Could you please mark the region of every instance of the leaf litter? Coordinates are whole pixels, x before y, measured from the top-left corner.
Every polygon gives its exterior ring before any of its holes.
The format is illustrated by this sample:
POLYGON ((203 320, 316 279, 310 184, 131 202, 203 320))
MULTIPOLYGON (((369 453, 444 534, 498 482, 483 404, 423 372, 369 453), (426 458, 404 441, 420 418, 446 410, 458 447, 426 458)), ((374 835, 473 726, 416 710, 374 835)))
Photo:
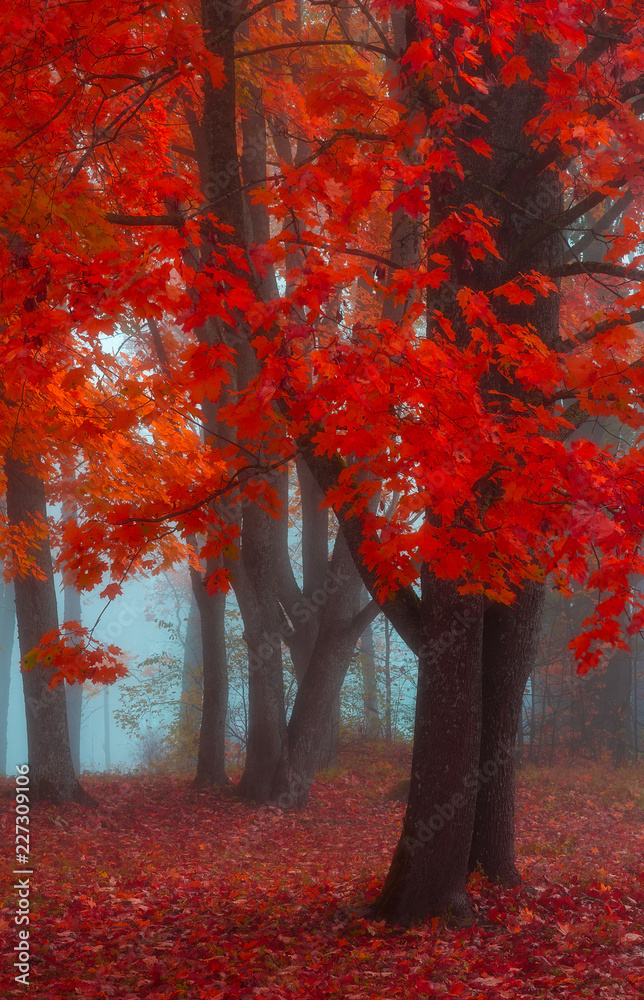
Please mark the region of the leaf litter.
MULTIPOLYGON (((38 1000, 61 1000, 68 997, 162 1000, 287 1000, 305 998, 367 1000, 421 997, 499 998, 616 997, 632 1000, 644 996, 644 770, 640 767, 614 771, 598 765, 520 771, 517 783, 517 857, 525 881, 521 889, 500 889, 475 873, 469 886, 478 922, 456 929, 437 920, 406 930, 367 919, 365 908, 381 887, 400 829, 404 805, 386 800, 385 793, 400 776, 401 767, 383 757, 318 779, 308 807, 300 814, 244 804, 229 790, 194 791, 187 780, 169 777, 116 776, 84 778, 84 786, 100 802, 97 809, 32 805, 31 987, 38 1000)), ((14 893, 7 851, 0 926, 9 954, 16 936, 14 893)), ((10 959, 0 974, 0 994, 7 999, 24 995, 25 988, 14 982, 10 959)), ((9 844, 14 815, 8 797, 3 797, 3 823, 9 844)))

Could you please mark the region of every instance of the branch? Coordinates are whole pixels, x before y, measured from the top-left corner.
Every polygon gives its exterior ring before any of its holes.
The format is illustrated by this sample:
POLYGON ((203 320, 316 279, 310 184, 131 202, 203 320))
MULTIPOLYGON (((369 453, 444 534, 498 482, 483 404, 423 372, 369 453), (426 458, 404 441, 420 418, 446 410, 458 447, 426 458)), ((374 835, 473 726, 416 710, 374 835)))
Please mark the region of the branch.
POLYGON ((171 226, 180 227, 185 222, 185 218, 180 213, 176 213, 165 215, 131 215, 116 213, 107 213, 104 217, 107 221, 116 225, 131 226, 171 226))
MULTIPOLYGON (((519 186, 539 174, 557 160, 561 152, 559 144, 556 140, 552 140, 543 152, 535 157, 528 165, 517 168, 505 182, 510 186, 519 186)), ((637 79, 626 84, 618 91, 617 100, 624 103, 644 93, 644 74, 641 74, 637 79)), ((615 108, 615 102, 608 104, 597 101, 584 110, 586 114, 595 114, 598 120, 608 116, 615 108)), ((574 157, 570 156, 561 166, 567 165, 574 157)))
POLYGON ((578 334, 576 340, 570 347, 573 348, 588 343, 599 335, 606 332, 611 329, 616 327, 633 325, 644 321, 644 308, 626 314, 622 316, 614 317, 597 324, 578 334))
POLYGON ((102 129, 97 139, 91 142, 71 171, 63 186, 63 191, 74 180, 86 162, 100 145, 107 145, 116 139, 122 129, 138 112, 149 99, 160 89, 180 77, 180 73, 173 64, 145 79, 146 84, 153 80, 153 86, 149 87, 140 98, 117 114, 110 124, 102 129))
POLYGON ((379 37, 386 51, 387 58, 396 63, 399 57, 389 44, 389 40, 386 35, 381 26, 374 17, 369 9, 368 5, 360 0, 356 0, 357 5, 370 25, 379 37))
POLYGON ((379 263, 396 270, 401 270, 401 265, 387 257, 362 250, 356 249, 335 247, 328 243, 321 242, 314 244, 299 240, 293 240, 290 245, 298 246, 308 249, 321 249, 330 251, 336 254, 343 254, 360 257, 379 263))
POLYGON ((248 58, 255 55, 281 50, 307 47, 324 46, 348 46, 358 49, 362 49, 373 52, 388 57, 387 51, 373 44, 348 40, 332 40, 322 39, 320 40, 305 40, 293 42, 283 43, 263 47, 251 50, 242 50, 235 53, 235 59, 248 58))
MULTIPOLYGON (((234 31, 255 14, 269 7, 281 2, 283 0, 261 0, 257 4, 240 14, 235 18, 231 19, 230 23, 221 31, 208 40, 207 45, 212 46, 218 41, 224 38, 229 34, 234 31)), ((203 33, 211 34, 212 29, 209 29, 203 33)), ((214 2, 219 2, 219 0, 214 0, 214 2)))
POLYGON ((350 629, 358 634, 358 638, 363 635, 365 630, 376 618, 382 609, 373 598, 366 606, 359 611, 351 622, 350 629))
POLYGON ((44 123, 39 126, 27 136, 14 145, 14 149, 18 149, 24 144, 32 139, 40 132, 51 125, 60 115, 62 115, 73 99, 76 95, 73 90, 55 114, 44 123))
POLYGON ((149 317, 147 321, 157 355, 166 376, 171 377, 171 370, 169 360, 157 322, 154 317, 149 317))
POLYGON ((596 241, 600 241, 602 235, 608 230, 625 211, 635 198, 633 192, 629 189, 610 206, 596 223, 584 235, 565 251, 564 256, 565 261, 578 256, 596 241))
POLYGON ((636 281, 644 281, 644 270, 616 264, 590 261, 586 262, 580 261, 575 263, 561 265, 550 269, 545 274, 551 278, 564 278, 584 274, 588 275, 599 274, 636 281))
MULTIPOLYGON (((579 218, 584 216, 595 207, 611 196, 612 192, 601 189, 593 192, 585 198, 558 215, 543 219, 539 225, 521 241, 517 253, 514 254, 513 259, 519 254, 523 257, 527 251, 554 233, 563 231, 579 218)), ((607 183, 606 187, 618 189, 627 184, 627 178, 621 178, 607 183)))
MULTIPOLYGON (((379 606, 403 640, 415 654, 421 647, 420 630, 420 599, 411 586, 397 589, 393 597, 386 598, 379 606)), ((378 579, 376 572, 365 565, 361 550, 363 544, 367 537, 362 521, 355 513, 351 513, 352 504, 346 503, 338 508, 334 508, 346 542, 357 569, 369 593, 374 596, 378 579)), ((325 495, 338 484, 341 473, 348 467, 338 454, 331 457, 324 455, 317 455, 310 436, 315 433, 315 429, 298 441, 298 449, 325 495)))
POLYGON ((572 427, 560 427, 557 436, 560 441, 565 441, 591 417, 583 408, 577 399, 566 410, 564 414, 565 419, 571 423, 572 427))

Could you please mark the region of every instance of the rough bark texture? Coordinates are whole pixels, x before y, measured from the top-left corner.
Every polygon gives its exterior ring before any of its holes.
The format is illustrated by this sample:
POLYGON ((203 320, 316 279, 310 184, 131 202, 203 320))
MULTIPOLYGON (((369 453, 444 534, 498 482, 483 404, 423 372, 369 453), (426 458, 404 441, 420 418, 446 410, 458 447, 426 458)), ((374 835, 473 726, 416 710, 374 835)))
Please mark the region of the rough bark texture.
MULTIPOLYGON (((71 684, 64 683, 66 703, 67 720, 71 754, 76 774, 80 775, 81 766, 80 757, 82 702, 83 688, 82 684, 71 684)), ((81 623, 81 597, 79 591, 69 584, 64 585, 64 606, 63 617, 64 621, 76 621, 81 623)))
MULTIPOLYGON (((194 254, 195 267, 202 270, 208 267, 213 250, 221 251, 221 244, 239 244, 244 242, 244 205, 242 196, 236 136, 236 108, 234 52, 234 21, 242 6, 234 3, 221 4, 213 0, 202 0, 201 8, 204 40, 209 52, 222 60, 225 79, 222 87, 214 88, 209 73, 205 77, 201 122, 192 116, 190 125, 197 152, 201 183, 205 198, 220 221, 230 227, 230 231, 214 230, 204 221, 200 250, 194 254)), ((225 594, 207 595, 199 574, 193 574, 193 591, 200 611, 203 658, 203 702, 195 785, 222 784, 228 781, 225 771, 225 732, 228 692, 227 660, 224 628, 225 594)), ((195 331, 201 342, 209 344, 224 341, 235 348, 248 367, 249 349, 242 330, 238 331, 213 320, 195 331)), ((229 400, 222 398, 218 400, 203 400, 204 438, 218 447, 218 433, 229 434, 219 423, 217 416, 219 406, 229 400)), ((236 372, 231 371, 230 392, 236 388, 236 372)), ((248 370, 244 378, 252 377, 248 370)))
MULTIPOLYGON (((196 774, 194 781, 195 787, 229 784, 225 769, 226 757, 226 717, 228 701, 228 669, 225 632, 225 617, 226 595, 220 592, 208 595, 201 573, 191 567, 190 572, 193 592, 200 615, 203 675, 203 694, 196 774)), ((206 573, 211 573, 218 567, 213 563, 209 563, 206 573)))
POLYGON ((240 564, 233 569, 233 585, 243 619, 249 655, 248 734, 246 765, 238 790, 246 798, 259 802, 269 802, 282 791, 287 757, 287 741, 281 640, 290 627, 286 622, 277 597, 275 585, 276 546, 278 542, 277 521, 257 506, 249 504, 244 511, 242 530, 242 547, 240 564))
POLYGON ((474 821, 481 724, 481 662, 483 631, 483 611, 481 598, 459 596, 455 582, 437 580, 425 566, 422 573, 422 631, 410 793, 402 832, 382 891, 373 906, 373 917, 408 926, 433 915, 448 914, 460 920, 472 916, 465 886, 469 876, 468 862, 474 821), (446 633, 455 637, 444 653, 436 655, 446 633))
MULTIPOLYGON (((88 804, 93 801, 83 790, 74 771, 68 732, 64 689, 62 684, 48 691, 49 676, 44 667, 37 665, 32 670, 22 673, 25 702, 30 780, 30 794, 34 800, 49 799, 55 802, 74 801, 88 804)), ((14 583, 20 652, 22 656, 38 645, 44 634, 58 628, 56 594, 49 542, 46 534, 39 547, 32 550, 34 561, 44 578, 39 580, 34 575, 16 576, 14 583)), ((7 456, 5 460, 5 471, 7 479, 7 510, 9 522, 15 527, 30 526, 36 519, 46 524, 46 505, 44 483, 35 475, 29 474, 26 466, 17 459, 7 456)))
POLYGON ((508 886, 517 885, 522 881, 515 865, 514 829, 515 809, 515 743, 524 690, 536 658, 545 597, 544 584, 527 582, 511 606, 495 604, 486 610, 484 617, 482 667, 482 728, 475 822, 469 864, 470 871, 479 866, 488 878, 508 886))
MULTIPOLYGON (((5 581, 0 577, 0 774, 5 774, 7 767, 8 710, 9 705, 11 666, 14 641, 15 623, 15 607, 13 583, 5 581)), ((0 573, 3 567, 0 563, 0 573)))

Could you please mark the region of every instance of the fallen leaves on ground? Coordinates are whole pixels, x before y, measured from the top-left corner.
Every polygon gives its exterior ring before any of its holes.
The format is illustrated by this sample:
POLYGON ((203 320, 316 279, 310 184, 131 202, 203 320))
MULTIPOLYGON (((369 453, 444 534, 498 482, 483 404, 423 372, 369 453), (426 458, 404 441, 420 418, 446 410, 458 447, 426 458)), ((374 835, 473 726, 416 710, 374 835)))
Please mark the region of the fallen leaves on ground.
MULTIPOLYGON (((404 806, 384 800, 385 791, 402 772, 382 761, 317 780, 308 809, 298 814, 244 804, 229 791, 194 791, 186 780, 129 776, 85 778, 84 785, 100 802, 99 809, 37 805, 32 807, 31 992, 41 1000, 75 997, 160 1000, 289 1000, 293 998, 343 998, 361 1000, 424 997, 497 998, 603 997, 641 998, 644 993, 644 774, 642 769, 569 768, 520 773, 518 786, 517 848, 526 884, 519 890, 500 890, 475 874, 470 889, 480 921, 469 928, 449 928, 437 921, 406 931, 366 919, 359 913, 380 888, 400 829, 404 806)), ((0 929, 10 951, 17 937, 13 921, 16 903, 10 874, 3 891, 0 929)), ((2 799, 6 870, 10 871, 13 816, 10 798, 2 799)), ((12 958, 0 973, 0 994, 8 999, 27 992, 13 981, 12 958)))

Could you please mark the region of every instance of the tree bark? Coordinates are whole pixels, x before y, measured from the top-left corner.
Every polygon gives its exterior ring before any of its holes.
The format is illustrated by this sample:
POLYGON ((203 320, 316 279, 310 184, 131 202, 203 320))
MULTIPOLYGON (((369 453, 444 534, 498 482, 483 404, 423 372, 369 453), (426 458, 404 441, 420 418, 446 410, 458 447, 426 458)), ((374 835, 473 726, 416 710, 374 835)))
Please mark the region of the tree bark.
POLYGON ((632 745, 630 739, 631 723, 631 698, 633 667, 633 656, 630 650, 617 650, 607 663, 605 673, 598 684, 602 705, 598 720, 598 726, 608 738, 608 746, 614 766, 620 766, 624 764, 632 751, 632 745))
MULTIPOLYGON (((38 663, 32 670, 22 672, 27 728, 28 755, 30 772, 30 794, 34 800, 49 799, 57 803, 72 801, 90 805, 93 801, 82 788, 75 773, 70 747, 63 685, 48 690, 49 676, 44 667, 38 663)), ((32 574, 16 576, 14 582, 20 652, 22 656, 38 645, 44 634, 58 628, 56 594, 48 534, 44 533, 38 546, 32 544, 30 554, 42 580, 32 574)), ((46 526, 46 508, 45 489, 42 480, 18 459, 8 456, 4 459, 7 482, 7 511, 9 523, 16 528, 24 530, 39 522, 46 526)))
POLYGON ((364 733, 367 739, 373 740, 378 737, 380 729, 377 676, 373 630, 372 625, 369 624, 361 637, 360 652, 361 669, 363 685, 364 724, 364 733))
MULTIPOLYGON (((196 773, 194 781, 194 787, 204 787, 212 785, 225 785, 229 783, 225 768, 226 758, 226 718, 228 702, 228 669, 225 630, 225 618, 226 596, 223 592, 207 593, 201 573, 191 567, 190 571, 193 593, 199 611, 201 630, 201 640, 203 671, 203 693, 196 773)), ((208 575, 217 568, 217 564, 211 559, 206 567, 208 575)))
POLYGON ((248 738, 245 770, 238 788, 240 794, 253 801, 270 802, 281 789, 286 771, 288 754, 281 640, 290 630, 276 595, 274 570, 277 560, 278 531, 279 523, 266 511, 249 503, 244 510, 242 529, 242 550, 239 565, 232 568, 234 589, 243 619, 249 656, 248 717, 248 738))
MULTIPOLYGON (((82 705, 83 685, 79 683, 69 684, 65 682, 64 686, 66 702, 67 719, 71 754, 76 774, 80 775, 81 765, 80 756, 82 705)), ((79 591, 69 583, 64 584, 64 606, 63 617, 64 621, 76 621, 81 624, 81 597, 79 591)))
POLYGON ((459 920, 472 918, 466 887, 469 874, 468 863, 474 823, 481 728, 481 664, 483 633, 482 598, 459 596, 455 581, 438 580, 425 565, 422 571, 422 630, 410 791, 403 829, 383 888, 373 906, 373 917, 408 926, 435 915, 447 914, 459 920), (453 637, 446 645, 443 637, 453 637))
POLYGON ((181 700, 178 729, 179 737, 179 751, 186 768, 197 768, 200 722, 202 713, 203 691, 203 657, 200 618, 200 614, 196 599, 192 591, 189 613, 186 624, 186 635, 184 647, 181 700))
POLYGON ((333 723, 343 682, 357 642, 365 627, 379 611, 373 601, 360 610, 362 584, 340 529, 337 535, 332 559, 322 585, 313 592, 311 605, 315 611, 315 597, 321 602, 317 612, 320 622, 317 638, 305 673, 300 683, 288 727, 288 786, 280 791, 279 805, 301 808, 307 803, 316 768, 320 762, 320 750, 324 747, 326 734, 333 723))
MULTIPOLYGON (((15 606, 13 582, 0 578, 0 774, 5 774, 7 769, 8 735, 8 716, 10 689, 11 667, 14 640, 15 624, 15 606)), ((4 569, 0 563, 0 572, 4 569)))
POLYGON ((511 606, 493 604, 484 614, 482 662, 482 730, 479 767, 479 780, 474 829, 469 861, 470 872, 479 866, 489 879, 512 887, 522 882, 515 863, 515 743, 525 687, 535 662, 538 647, 546 587, 540 583, 527 582, 511 606))

